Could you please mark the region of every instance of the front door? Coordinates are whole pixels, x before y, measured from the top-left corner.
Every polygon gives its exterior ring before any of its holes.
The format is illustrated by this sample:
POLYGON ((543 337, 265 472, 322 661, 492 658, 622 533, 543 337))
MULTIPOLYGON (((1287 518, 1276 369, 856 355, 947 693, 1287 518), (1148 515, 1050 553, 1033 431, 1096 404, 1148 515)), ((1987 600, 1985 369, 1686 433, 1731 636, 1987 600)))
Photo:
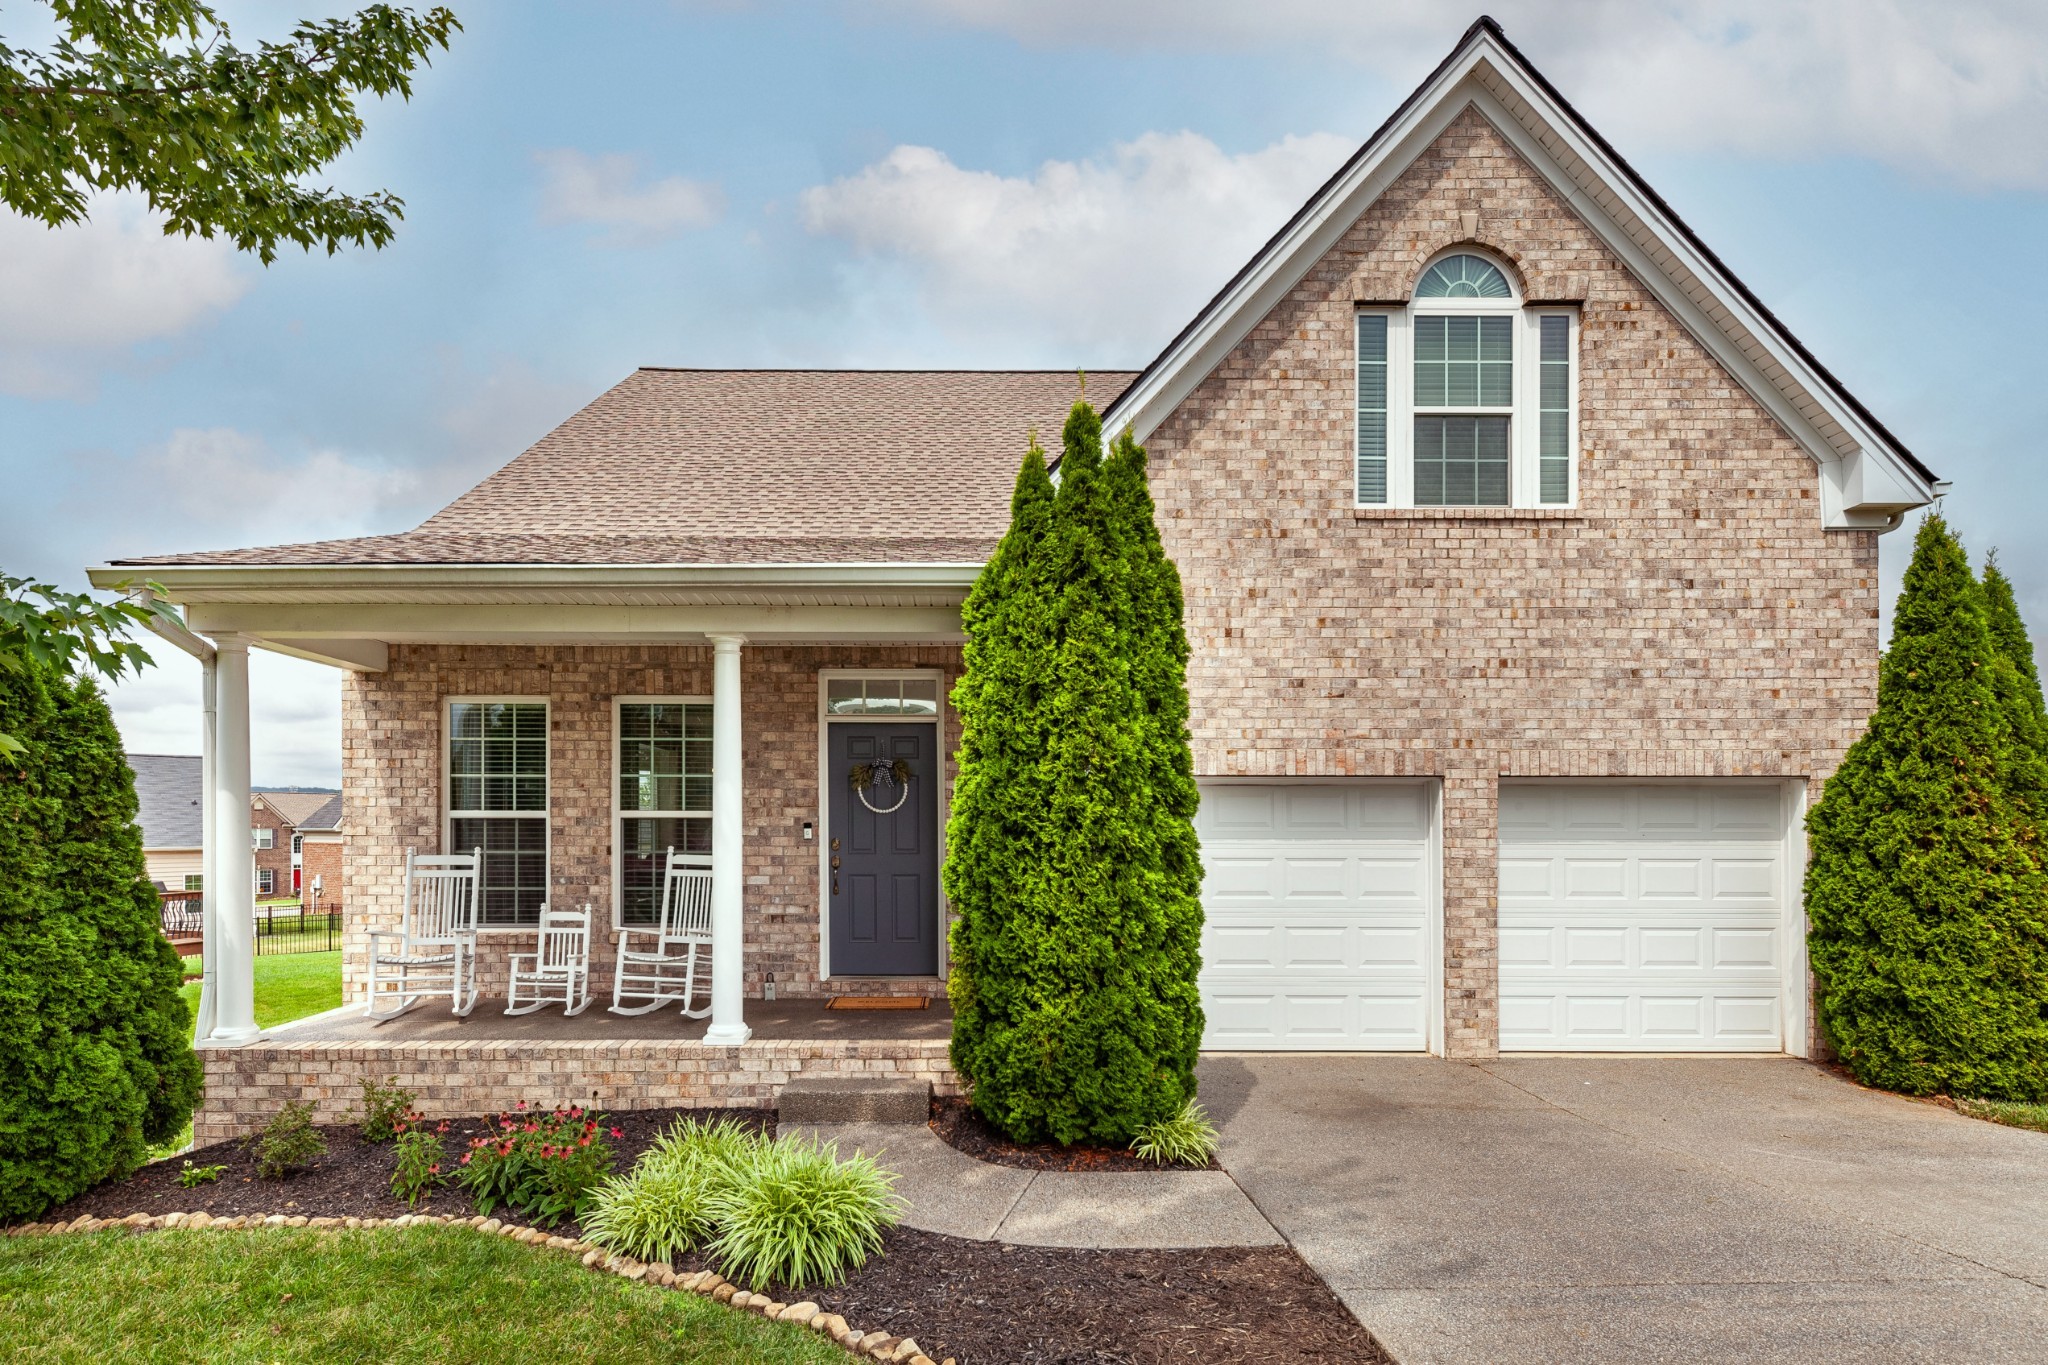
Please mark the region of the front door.
POLYGON ((828 863, 830 970, 833 977, 936 976, 938 968, 937 757, 935 724, 837 722, 827 725, 828 863), (864 790, 854 785, 855 769, 865 769, 870 777, 864 790), (897 764, 907 767, 907 783, 896 780, 897 764))

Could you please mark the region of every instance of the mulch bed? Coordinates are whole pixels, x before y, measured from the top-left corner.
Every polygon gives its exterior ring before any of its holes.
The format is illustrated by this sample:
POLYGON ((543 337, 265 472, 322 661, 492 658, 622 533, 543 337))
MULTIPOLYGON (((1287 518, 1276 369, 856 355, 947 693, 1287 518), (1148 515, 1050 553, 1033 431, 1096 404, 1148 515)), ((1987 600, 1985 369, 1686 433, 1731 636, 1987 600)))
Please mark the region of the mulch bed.
MULTIPOLYGON (((1378 1365, 1391 1359, 1290 1247, 1101 1251, 1013 1246, 897 1228, 886 1235, 883 1251, 844 1285, 784 1295, 811 1299, 853 1323, 915 1337, 930 1358, 957 1357, 961 1365, 1163 1365, 1167 1362, 1317 1362, 1378 1365)), ((201 1210, 216 1216, 279 1212, 321 1216, 393 1217, 409 1211, 468 1216, 473 1210, 464 1191, 450 1186, 413 1211, 389 1193, 392 1148, 363 1143, 353 1125, 322 1126, 330 1150, 309 1168, 280 1183, 257 1180, 252 1156, 237 1142, 219 1144, 151 1165, 125 1181, 105 1185, 43 1215, 43 1221, 201 1210), (186 1190, 176 1180, 186 1157, 196 1165, 226 1164, 221 1180, 186 1190)), ((624 1136, 612 1142, 622 1171, 685 1109, 612 1114, 624 1136)), ((458 1153, 485 1120, 451 1120, 447 1148, 458 1153)), ((775 1117, 767 1110, 718 1110, 772 1131, 775 1117)), ((678 1271, 704 1268, 710 1263, 692 1256, 676 1263, 678 1271)), ((579 1236, 573 1222, 551 1230, 579 1236)))
MULTIPOLYGON (((969 1155, 989 1163, 1026 1169, 1053 1171, 1160 1171, 1162 1166, 1137 1157, 1126 1148, 1015 1143, 987 1123, 963 1099, 935 1097, 932 1102, 930 1127, 944 1142, 969 1155)), ((1202 1167, 1184 1166, 1169 1169, 1222 1169, 1214 1159, 1202 1167)))

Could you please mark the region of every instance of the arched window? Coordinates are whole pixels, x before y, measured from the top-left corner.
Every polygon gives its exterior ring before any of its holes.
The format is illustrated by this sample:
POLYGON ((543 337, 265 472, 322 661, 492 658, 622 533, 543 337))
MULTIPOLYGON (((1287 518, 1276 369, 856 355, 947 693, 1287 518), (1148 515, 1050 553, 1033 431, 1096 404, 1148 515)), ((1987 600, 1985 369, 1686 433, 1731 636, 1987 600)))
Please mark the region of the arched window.
POLYGON ((1429 507, 1570 505, 1575 496, 1576 312, 1570 308, 1528 306, 1501 265, 1471 250, 1450 252, 1425 265, 1408 306, 1358 310, 1355 499, 1359 506, 1429 507))

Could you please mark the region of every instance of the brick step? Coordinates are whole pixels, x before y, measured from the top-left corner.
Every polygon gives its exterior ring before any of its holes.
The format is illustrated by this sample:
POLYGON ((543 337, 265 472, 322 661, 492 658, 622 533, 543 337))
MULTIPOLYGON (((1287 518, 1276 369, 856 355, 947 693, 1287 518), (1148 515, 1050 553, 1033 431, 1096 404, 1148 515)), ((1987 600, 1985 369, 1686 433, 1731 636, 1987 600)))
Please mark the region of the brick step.
POLYGON ((888 1123, 921 1124, 928 1122, 932 1087, 927 1080, 879 1078, 795 1079, 781 1089, 778 1105, 778 1125, 858 1123, 888 1123))

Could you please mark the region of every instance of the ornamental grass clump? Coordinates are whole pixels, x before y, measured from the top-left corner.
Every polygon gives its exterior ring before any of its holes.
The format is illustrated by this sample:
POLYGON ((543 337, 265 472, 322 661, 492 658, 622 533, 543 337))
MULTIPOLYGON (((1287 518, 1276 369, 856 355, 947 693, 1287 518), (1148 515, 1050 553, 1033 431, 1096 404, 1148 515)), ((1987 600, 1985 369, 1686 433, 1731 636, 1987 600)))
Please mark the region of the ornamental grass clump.
POLYGON ((780 1138, 759 1148, 749 1168, 716 1185, 708 1197, 708 1211, 717 1231, 708 1247, 725 1276, 750 1285, 837 1285, 881 1248, 883 1232, 897 1222, 900 1203, 892 1188, 895 1178, 864 1154, 840 1160, 835 1144, 820 1144, 814 1139, 780 1138))
POLYGON ((478 1210, 487 1216, 500 1206, 521 1211, 542 1226, 551 1226, 569 1217, 580 1217, 590 1206, 614 1159, 608 1139, 623 1136, 621 1129, 606 1126, 602 1116, 574 1106, 531 1112, 523 1100, 514 1112, 501 1113, 494 1121, 495 1132, 474 1139, 458 1163, 458 1178, 469 1191, 478 1210))
POLYGON ((1200 1104, 1190 1101, 1173 1117, 1144 1125, 1131 1145, 1132 1152, 1140 1158, 1160 1164, 1205 1165, 1216 1155, 1219 1147, 1219 1134, 1200 1104))
POLYGON ((609 1180, 595 1193, 590 1210, 582 1220, 587 1240, 645 1261, 665 1261, 703 1246, 714 1231, 709 1206, 713 1192, 745 1178, 766 1141, 757 1131, 727 1116, 709 1120, 679 1118, 641 1157, 630 1174, 609 1180))

